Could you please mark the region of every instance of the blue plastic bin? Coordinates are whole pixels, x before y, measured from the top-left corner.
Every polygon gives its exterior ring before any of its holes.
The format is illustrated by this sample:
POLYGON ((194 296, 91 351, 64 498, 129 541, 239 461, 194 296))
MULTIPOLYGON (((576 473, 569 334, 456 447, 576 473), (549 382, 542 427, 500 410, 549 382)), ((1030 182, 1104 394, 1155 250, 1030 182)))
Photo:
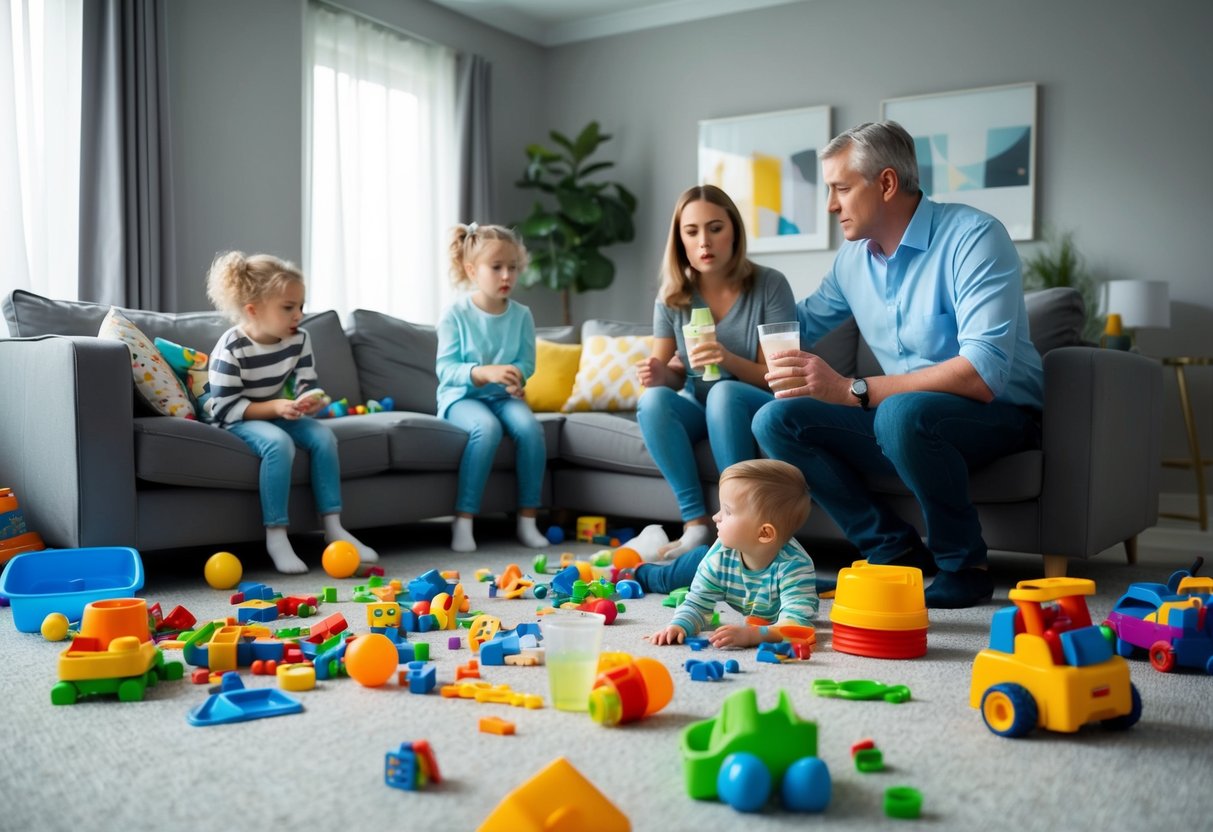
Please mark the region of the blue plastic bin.
POLYGON ((0 593, 10 598, 15 628, 22 632, 39 632, 44 618, 53 611, 63 613, 71 621, 79 621, 85 605, 97 600, 130 597, 144 585, 144 571, 140 555, 135 549, 127 547, 96 547, 91 548, 37 551, 17 555, 8 562, 0 578, 0 593))

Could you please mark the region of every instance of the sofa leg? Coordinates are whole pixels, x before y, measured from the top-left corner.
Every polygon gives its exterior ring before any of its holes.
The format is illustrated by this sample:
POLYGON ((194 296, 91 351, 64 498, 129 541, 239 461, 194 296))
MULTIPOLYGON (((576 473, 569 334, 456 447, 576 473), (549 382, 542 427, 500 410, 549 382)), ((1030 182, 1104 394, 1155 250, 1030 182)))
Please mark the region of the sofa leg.
POLYGON ((1138 548, 1136 534, 1130 538, 1124 541, 1124 546, 1128 565, 1135 565, 1137 562, 1138 548))
POLYGON ((1043 555, 1044 567, 1044 576, 1047 578, 1064 577, 1066 575, 1068 558, 1064 556, 1056 555, 1043 555))

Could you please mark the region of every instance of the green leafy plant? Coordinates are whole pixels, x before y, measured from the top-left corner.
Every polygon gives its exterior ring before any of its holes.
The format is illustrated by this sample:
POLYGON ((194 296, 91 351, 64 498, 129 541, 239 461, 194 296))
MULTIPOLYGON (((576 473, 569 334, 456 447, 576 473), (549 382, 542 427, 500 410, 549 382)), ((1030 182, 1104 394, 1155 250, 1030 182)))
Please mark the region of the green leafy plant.
POLYGON ((624 186, 616 182, 591 181, 590 177, 615 165, 611 161, 590 162, 589 158, 612 136, 600 132, 599 124, 592 120, 573 140, 553 129, 549 134, 555 149, 532 143, 526 149, 528 163, 522 178, 515 184, 520 188, 537 190, 549 196, 548 205, 536 200, 529 217, 516 225, 530 252, 530 264, 519 278, 525 287, 541 285, 563 293, 564 323, 571 323, 570 291, 602 290, 610 287, 615 275, 615 264, 601 253, 600 248, 633 240, 636 199, 624 186))
POLYGON ((1099 314, 1099 293, 1098 284, 1087 269, 1084 259, 1074 244, 1074 231, 1055 232, 1046 230, 1044 237, 1047 245, 1023 260, 1023 281, 1025 291, 1061 287, 1070 287, 1079 291, 1085 307, 1085 322, 1083 336, 1087 341, 1097 341, 1103 329, 1103 318, 1099 314))

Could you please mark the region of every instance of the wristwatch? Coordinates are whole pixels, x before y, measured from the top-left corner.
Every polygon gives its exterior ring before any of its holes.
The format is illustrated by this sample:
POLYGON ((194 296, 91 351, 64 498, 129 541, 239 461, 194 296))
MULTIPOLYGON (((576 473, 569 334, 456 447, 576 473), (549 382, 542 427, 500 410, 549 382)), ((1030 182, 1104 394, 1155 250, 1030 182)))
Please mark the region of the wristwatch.
POLYGON ((862 409, 866 411, 870 409, 868 385, 865 379, 861 378, 855 378, 850 385, 850 393, 857 398, 862 409))

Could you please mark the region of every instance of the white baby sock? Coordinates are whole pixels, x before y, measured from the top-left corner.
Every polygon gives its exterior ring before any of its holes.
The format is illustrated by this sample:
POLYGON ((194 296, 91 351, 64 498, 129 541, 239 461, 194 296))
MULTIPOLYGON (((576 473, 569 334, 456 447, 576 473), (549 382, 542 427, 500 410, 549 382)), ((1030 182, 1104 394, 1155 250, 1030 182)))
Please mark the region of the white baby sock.
POLYGON ((360 562, 365 563, 377 562, 379 557, 376 551, 360 541, 343 527, 340 521, 340 515, 336 513, 323 515, 326 542, 345 541, 355 546, 358 551, 360 562))
POLYGON ((285 526, 266 527, 266 545, 267 551, 278 571, 287 574, 299 574, 308 572, 308 567, 297 555, 290 543, 285 526))
POLYGON ((658 558, 662 560, 673 559, 685 553, 698 546, 708 544, 710 540, 710 526, 703 524, 686 525, 682 535, 678 540, 666 545, 659 550, 658 558))
POLYGON ((477 548, 473 534, 473 517, 457 517, 452 524, 452 536, 451 549, 456 552, 465 553, 474 552, 477 548))
POLYGON ((549 540, 537 529, 537 518, 519 515, 517 519, 517 537, 522 544, 530 548, 545 548, 549 546, 549 540))

